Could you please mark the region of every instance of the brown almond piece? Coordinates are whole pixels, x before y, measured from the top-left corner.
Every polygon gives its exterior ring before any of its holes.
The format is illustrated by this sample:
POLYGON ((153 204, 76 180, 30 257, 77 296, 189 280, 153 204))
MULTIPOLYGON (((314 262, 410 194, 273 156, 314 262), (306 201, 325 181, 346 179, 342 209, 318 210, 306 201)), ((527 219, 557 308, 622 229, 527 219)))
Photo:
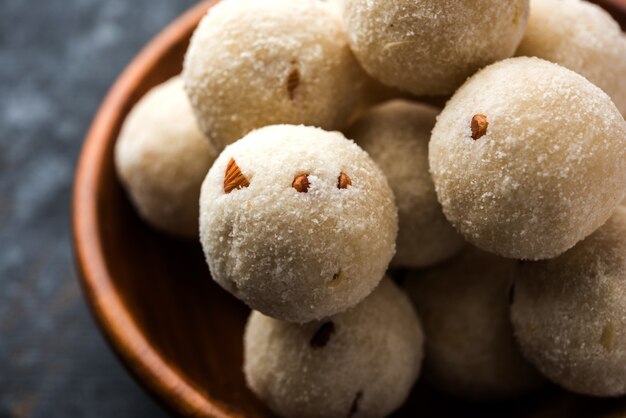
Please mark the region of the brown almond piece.
POLYGON ((292 183, 292 187, 297 191, 301 193, 307 193, 309 188, 308 174, 302 174, 295 177, 292 183))
POLYGON ((248 180, 243 174, 233 158, 231 158, 228 164, 225 172, 224 183, 224 192, 227 194, 236 189, 244 188, 249 186, 250 184, 248 180))
POLYGON ((345 189, 352 184, 351 178, 346 174, 343 172, 341 172, 338 178, 338 182, 337 187, 340 189, 345 189))
POLYGON ((286 85, 287 90, 288 94, 290 100, 294 100, 298 86, 300 85, 300 73, 298 68, 294 67, 289 74, 287 78, 286 85))
POLYGON ((515 295, 515 285, 514 283, 510 285, 508 293, 508 301, 509 305, 512 305, 514 303, 515 295))
POLYGON ((472 139, 476 140, 480 138, 486 134, 489 124, 487 120, 487 116, 481 114, 477 114, 472 117, 471 124, 472 139))
POLYGON ((348 416, 348 418, 352 417, 358 412, 359 404, 360 401, 364 392, 360 391, 358 392, 357 392, 351 406, 348 416))
POLYGON ((615 349, 616 343, 615 339, 616 333, 616 326, 612 323, 608 323, 604 328, 600 338, 600 344, 604 347, 606 351, 611 352, 615 349))
POLYGON ((317 349, 325 347, 334 333, 335 331, 335 324, 331 321, 327 321, 321 325, 312 337, 310 341, 311 348, 317 349))
POLYGON ((340 272, 335 273, 330 281, 327 282, 328 286, 333 287, 335 287, 341 285, 346 281, 347 277, 347 275, 342 271, 338 271, 340 272))

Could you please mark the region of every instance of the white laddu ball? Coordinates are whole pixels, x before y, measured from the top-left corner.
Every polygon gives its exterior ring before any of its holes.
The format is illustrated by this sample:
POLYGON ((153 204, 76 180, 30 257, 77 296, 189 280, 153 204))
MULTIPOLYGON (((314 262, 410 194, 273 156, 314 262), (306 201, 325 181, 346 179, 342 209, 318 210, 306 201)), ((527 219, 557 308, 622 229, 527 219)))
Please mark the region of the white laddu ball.
POLYGON ((211 8, 194 33, 184 63, 183 78, 203 132, 221 149, 256 128, 274 124, 302 124, 331 129, 344 128, 355 106, 359 102, 364 81, 364 74, 350 49, 345 30, 340 20, 331 13, 331 6, 319 0, 227 0, 211 8))
POLYGON ((191 238, 198 237, 198 202, 201 184, 218 153, 202 134, 198 127, 180 77, 175 77, 149 91, 135 106, 129 114, 125 121, 115 146, 115 164, 118 175, 136 209, 142 218, 155 227, 171 234, 191 238))
POLYGON ((439 116, 430 141, 430 166, 439 200, 448 219, 471 243, 485 250, 508 257, 524 259, 542 259, 558 256, 601 226, 623 199, 626 188, 626 123, 607 95, 583 77, 558 65, 536 58, 521 57, 506 60, 485 68, 470 79, 457 91, 439 116))
POLYGON ((284 321, 304 322, 325 317, 342 311, 362 300, 374 289, 383 276, 394 253, 397 230, 397 212, 392 193, 383 174, 366 152, 337 132, 327 132, 318 128, 287 125, 276 125, 255 130, 223 151, 209 172, 203 185, 200 201, 200 239, 214 280, 254 309, 284 321))
POLYGON ((428 153, 428 143, 430 139, 430 133, 435 123, 438 110, 432 107, 402 100, 395 100, 372 108, 353 124, 346 133, 348 137, 353 139, 367 152, 383 171, 395 196, 396 203, 398 207, 399 227, 396 250, 392 265, 415 268, 428 266, 450 257, 460 250, 465 242, 446 219, 438 202, 433 182, 429 172, 428 153))
POLYGON ((522 356, 516 345, 509 319, 509 299, 510 276, 516 261, 489 254, 469 246, 463 253, 441 265, 421 272, 414 272, 404 282, 422 321, 425 337, 424 377, 439 390, 467 399, 480 400, 504 398, 517 396, 536 388, 542 383, 541 377, 522 356))
POLYGON ((523 263, 517 268, 511 317, 516 337, 524 354, 546 377, 570 391, 593 396, 621 396, 626 394, 626 207, 618 209, 609 221, 592 235, 556 259, 523 263))
POLYGON ((277 414, 284 417, 310 418, 381 417, 388 415, 403 404, 420 372, 422 357, 423 336, 418 318, 406 295, 386 277, 374 292, 361 303, 345 312, 325 319, 300 325, 281 321, 253 312, 249 318, 244 337, 244 370, 248 387, 277 414))
POLYGON ((327 6, 329 11, 336 17, 341 20, 342 20, 343 3, 343 0, 318 0, 320 1, 327 6))
POLYGON ((344 0, 343 16, 351 45, 358 59, 369 74, 387 85, 403 89, 417 95, 440 95, 451 94, 471 75, 484 66, 512 56, 522 38, 526 24, 529 6, 528 0, 423 0, 419 1, 409 0, 396 1, 382 0, 344 0))
POLYGON ((626 84, 624 80, 626 72, 626 38, 617 22, 602 8, 586 1, 574 0, 531 0, 531 9, 526 32, 516 54, 522 56, 535 56, 559 64, 580 74, 605 91, 612 99, 622 114, 626 116, 626 84))

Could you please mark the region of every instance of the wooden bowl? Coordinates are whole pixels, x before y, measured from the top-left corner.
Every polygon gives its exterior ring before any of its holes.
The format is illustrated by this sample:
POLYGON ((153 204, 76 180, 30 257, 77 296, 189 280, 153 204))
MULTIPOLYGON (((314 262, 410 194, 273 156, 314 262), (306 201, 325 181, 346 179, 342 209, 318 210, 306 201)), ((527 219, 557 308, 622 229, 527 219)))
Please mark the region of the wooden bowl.
MULTIPOLYGON (((121 75, 105 99, 88 134, 77 169, 73 200, 73 231, 77 266, 87 300, 103 332, 120 359, 145 387, 175 413, 195 417, 264 417, 272 415, 246 387, 242 371, 242 333, 249 309, 211 281, 199 243, 180 241, 163 235, 146 226, 135 213, 116 178, 113 162, 114 143, 126 115, 139 98, 151 88, 181 71, 182 59, 192 32, 202 16, 217 0, 202 2, 171 24, 144 49, 121 75)), ((601 400, 574 396, 552 386, 520 400, 505 403, 469 404, 449 399, 418 384, 404 408, 396 416, 431 416, 447 417, 478 416, 555 417, 626 416, 626 400, 601 400)), ((601 1, 624 25, 626 6, 621 0, 601 1)))

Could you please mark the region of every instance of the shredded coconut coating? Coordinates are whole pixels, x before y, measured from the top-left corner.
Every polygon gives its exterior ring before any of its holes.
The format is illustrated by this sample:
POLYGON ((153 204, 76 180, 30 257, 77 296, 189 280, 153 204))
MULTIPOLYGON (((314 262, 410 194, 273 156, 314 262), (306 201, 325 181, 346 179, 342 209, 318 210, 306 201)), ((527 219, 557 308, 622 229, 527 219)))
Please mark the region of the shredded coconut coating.
POLYGON ((400 1, 378 0, 345 0, 343 14, 351 45, 358 59, 368 73, 387 85, 403 89, 418 95, 441 95, 453 93, 468 77, 484 66, 513 55, 523 35, 529 10, 528 0, 475 0, 469 1, 447 0, 404 0, 400 1))
POLYGON ((538 387, 542 381, 541 377, 523 357, 516 346, 509 318, 509 305, 508 296, 512 269, 516 261, 489 254, 469 246, 458 256, 441 265, 422 272, 414 272, 405 280, 406 288, 422 320, 426 340, 425 345, 424 376, 432 385, 445 392, 470 400, 490 400, 518 396, 538 387))
POLYGON ((305 126, 277 125, 256 130, 225 149, 210 170, 203 185, 200 201, 200 237, 213 278, 226 289, 253 308, 273 317, 287 321, 304 322, 325 317, 342 311, 359 302, 371 292, 382 278, 394 253, 397 230, 397 210, 392 193, 383 174, 365 151, 339 133, 305 126), (249 182, 249 186, 224 193, 224 178, 226 167, 232 158, 249 182), (308 174, 309 187, 307 193, 299 192, 292 186, 295 177, 308 174), (344 172, 353 183, 344 189, 338 188, 338 177, 344 172))
POLYGON ((346 33, 339 19, 331 13, 329 5, 319 0, 225 0, 210 9, 195 31, 185 58, 183 74, 186 88, 203 131, 220 149, 240 138, 253 129, 274 124, 305 124, 333 130, 345 127, 355 105, 359 102, 364 81, 364 74, 349 47, 346 33))
POLYGON ((593 396, 620 396, 626 394, 626 208, 620 207, 608 222, 592 235, 558 258, 537 262, 522 263, 517 269, 511 317, 516 337, 524 354, 546 377, 570 391, 593 396))
POLYGON ((343 3, 343 0, 318 0, 320 1, 327 6, 332 15, 336 17, 341 20, 342 20, 343 3))
POLYGON ((210 167, 217 156, 217 151, 203 136, 198 127, 181 79, 177 76, 151 90, 134 107, 125 121, 115 147, 115 164, 118 175, 138 212, 144 220, 160 230, 179 236, 190 238, 198 238, 198 202, 201 185, 210 167))
POLYGON ((479 72, 458 90, 439 116, 431 138, 429 160, 438 197, 447 218, 471 243, 485 250, 508 257, 524 259, 542 259, 558 256, 601 226, 623 199, 626 188, 626 123, 607 95, 580 75, 557 65, 537 58, 520 57, 502 61, 479 72), (472 124, 475 115, 483 115, 488 123, 483 136, 473 139, 472 124))
POLYGON ((402 100, 395 100, 373 108, 361 117, 345 134, 351 138, 368 153, 384 173, 394 194, 398 209, 399 229, 396 247, 396 254, 391 262, 394 266, 415 268, 429 266, 452 256, 462 248, 464 241, 446 219, 437 198, 433 182, 429 172, 428 153, 428 142, 439 111, 432 107, 402 100))
POLYGON ((622 114, 626 116, 626 36, 622 32, 618 23, 602 8, 586 1, 572 0, 531 0, 531 9, 526 32, 516 54, 522 56, 535 56, 559 64, 580 74, 605 91, 612 99, 622 114))
POLYGON ((253 311, 248 322, 244 338, 244 370, 247 382, 252 391, 280 416, 304 418, 362 417, 382 417, 388 415, 403 404, 420 372, 423 348, 423 335, 418 318, 408 298, 389 278, 385 278, 371 295, 358 305, 345 312, 321 321, 316 321, 301 325, 279 321, 253 311))

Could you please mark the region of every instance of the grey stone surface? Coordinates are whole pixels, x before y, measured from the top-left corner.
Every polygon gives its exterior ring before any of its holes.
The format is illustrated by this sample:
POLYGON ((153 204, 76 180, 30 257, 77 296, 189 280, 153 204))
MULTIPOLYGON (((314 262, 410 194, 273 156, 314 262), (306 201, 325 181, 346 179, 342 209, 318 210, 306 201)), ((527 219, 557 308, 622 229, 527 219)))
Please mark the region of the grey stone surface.
POLYGON ((75 165, 84 135, 100 102, 117 75, 144 44, 165 25, 194 2, 190 0, 0 0, 0 417, 160 417, 166 415, 129 376, 105 344, 84 302, 76 279, 71 251, 69 218, 71 187, 75 165))

